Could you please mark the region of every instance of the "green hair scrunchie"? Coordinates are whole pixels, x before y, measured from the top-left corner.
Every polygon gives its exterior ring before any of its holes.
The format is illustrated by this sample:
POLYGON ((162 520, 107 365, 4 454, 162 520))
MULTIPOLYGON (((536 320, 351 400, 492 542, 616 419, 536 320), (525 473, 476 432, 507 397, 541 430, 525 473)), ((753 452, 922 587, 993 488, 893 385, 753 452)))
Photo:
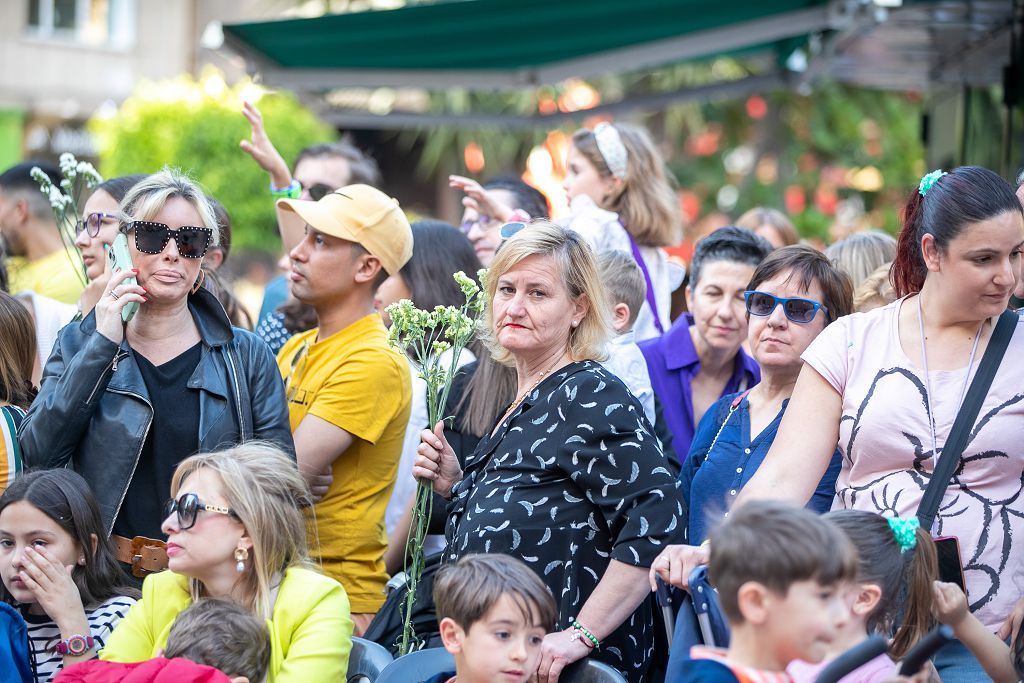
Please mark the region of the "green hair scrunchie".
POLYGON ((914 517, 907 519, 897 517, 887 518, 888 524, 900 548, 902 554, 914 548, 917 542, 916 533, 920 526, 918 518, 914 517))
POLYGON ((947 174, 939 168, 925 175, 920 181, 918 191, 923 198, 927 193, 942 176, 947 174))

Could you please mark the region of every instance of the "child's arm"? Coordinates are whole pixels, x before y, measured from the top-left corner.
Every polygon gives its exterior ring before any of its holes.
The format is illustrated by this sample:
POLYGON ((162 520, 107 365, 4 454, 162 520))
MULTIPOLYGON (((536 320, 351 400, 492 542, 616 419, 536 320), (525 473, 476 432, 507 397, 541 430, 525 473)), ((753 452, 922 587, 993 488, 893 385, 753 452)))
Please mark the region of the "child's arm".
POLYGON ((935 581, 933 589, 936 611, 939 621, 953 628, 955 636, 962 642, 978 660, 988 675, 997 683, 1017 683, 1018 679, 1013 669, 1009 647, 992 633, 969 611, 966 597, 962 590, 954 584, 935 581))
MULTIPOLYGON (((43 546, 31 546, 24 552, 24 570, 19 574, 35 598, 39 607, 46 613, 59 629, 62 643, 76 637, 91 638, 92 634, 82 602, 79 590, 72 577, 73 566, 65 566, 43 546)), ((63 653, 63 666, 67 666, 96 657, 96 645, 86 645, 83 652, 77 654, 63 653)))

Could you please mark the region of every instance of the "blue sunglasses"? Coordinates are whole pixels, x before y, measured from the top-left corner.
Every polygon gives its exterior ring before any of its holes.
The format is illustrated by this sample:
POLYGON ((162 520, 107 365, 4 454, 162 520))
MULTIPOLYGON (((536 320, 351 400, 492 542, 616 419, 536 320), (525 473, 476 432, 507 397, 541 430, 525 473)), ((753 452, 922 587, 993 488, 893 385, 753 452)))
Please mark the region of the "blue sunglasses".
POLYGON ((828 309, 819 302, 802 298, 787 298, 777 297, 769 293, 751 290, 746 290, 744 294, 746 309, 749 314, 762 317, 770 316, 778 305, 782 305, 784 314, 790 321, 800 324, 807 324, 813 320, 819 309, 825 313, 827 322, 829 318, 828 309))

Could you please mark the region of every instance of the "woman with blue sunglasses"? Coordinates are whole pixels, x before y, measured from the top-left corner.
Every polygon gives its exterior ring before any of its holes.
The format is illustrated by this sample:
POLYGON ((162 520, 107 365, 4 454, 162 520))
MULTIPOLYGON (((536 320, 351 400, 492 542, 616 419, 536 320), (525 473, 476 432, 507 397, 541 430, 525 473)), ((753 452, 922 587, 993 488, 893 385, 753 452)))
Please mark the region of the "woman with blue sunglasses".
MULTIPOLYGON (((707 562, 706 548, 701 547, 714 523, 728 510, 736 496, 761 464, 775 437, 803 364, 801 354, 830 322, 852 311, 852 287, 848 277, 836 269, 822 253, 801 244, 777 249, 757 267, 744 297, 748 320, 747 341, 761 369, 761 381, 750 390, 724 396, 706 412, 697 429, 680 477, 683 495, 688 504, 688 545, 667 547, 652 565, 651 582, 657 576, 676 586, 685 587, 689 572, 698 564, 707 562)), ((807 507, 820 512, 830 509, 841 464, 837 450, 807 507)))

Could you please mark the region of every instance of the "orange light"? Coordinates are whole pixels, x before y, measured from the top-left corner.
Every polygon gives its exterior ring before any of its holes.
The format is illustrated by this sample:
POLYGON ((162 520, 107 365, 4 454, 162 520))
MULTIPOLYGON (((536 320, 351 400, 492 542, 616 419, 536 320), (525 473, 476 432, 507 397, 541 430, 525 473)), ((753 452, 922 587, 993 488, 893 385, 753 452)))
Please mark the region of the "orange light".
POLYGON ((485 157, 482 149, 476 142, 469 142, 464 149, 464 162, 468 171, 474 174, 480 173, 485 167, 485 157))
POLYGON ((763 97, 756 95, 751 95, 746 102, 746 109, 748 116, 756 120, 760 120, 767 114, 768 108, 767 104, 763 97))

